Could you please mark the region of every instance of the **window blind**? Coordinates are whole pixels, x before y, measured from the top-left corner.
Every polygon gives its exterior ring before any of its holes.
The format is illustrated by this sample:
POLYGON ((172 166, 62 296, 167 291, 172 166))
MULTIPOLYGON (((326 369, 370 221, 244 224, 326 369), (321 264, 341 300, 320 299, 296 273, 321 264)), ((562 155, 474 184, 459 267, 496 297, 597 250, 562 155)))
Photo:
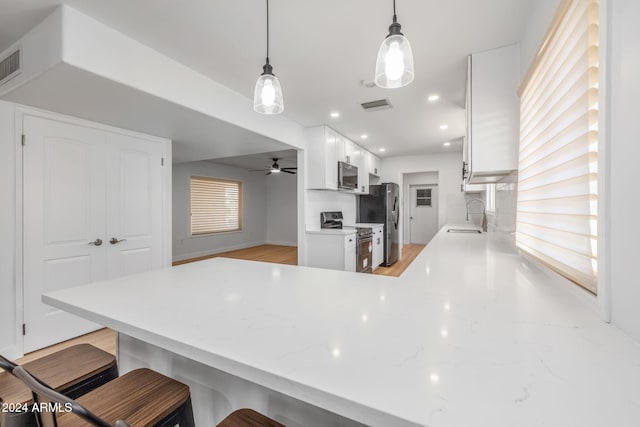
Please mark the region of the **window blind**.
POLYGON ((597 283, 598 121, 598 0, 567 0, 562 5, 559 13, 520 90, 521 111, 516 243, 523 250, 538 258, 552 268, 592 292, 597 293, 597 283))
POLYGON ((202 177, 191 177, 191 235, 197 235, 230 231, 236 231, 241 229, 241 182, 202 177))

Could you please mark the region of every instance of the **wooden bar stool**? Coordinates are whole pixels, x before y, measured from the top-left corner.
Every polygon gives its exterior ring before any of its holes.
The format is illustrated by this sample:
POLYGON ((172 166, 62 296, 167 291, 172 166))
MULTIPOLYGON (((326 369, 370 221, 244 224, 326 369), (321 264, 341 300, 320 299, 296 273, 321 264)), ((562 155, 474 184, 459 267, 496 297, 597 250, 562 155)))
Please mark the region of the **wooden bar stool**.
MULTIPOLYGON (((63 395, 48 387, 21 367, 0 365, 23 382, 34 394, 36 402, 52 402, 69 405, 71 412, 57 413, 41 413, 38 420, 40 427, 81 427, 87 423, 100 427, 124 427, 153 426, 172 427, 176 425, 183 427, 194 427, 194 422, 188 386, 148 369, 135 370, 75 400, 63 395)), ((217 427, 285 427, 285 426, 251 409, 238 409, 225 418, 217 427)))
POLYGON ((274 420, 263 415, 251 409, 245 409, 240 409, 233 412, 217 425, 217 427, 285 427, 284 425, 279 423, 274 420))
POLYGON ((13 368, 13 374, 27 384, 34 393, 39 402, 55 402, 68 403, 84 410, 68 412, 40 412, 39 426, 44 427, 86 427, 87 419, 82 416, 83 411, 102 421, 95 425, 108 426, 115 425, 118 420, 126 420, 126 424, 135 427, 194 427, 193 415, 189 390, 188 386, 154 371, 145 368, 132 371, 80 397, 74 401, 45 386, 22 367, 13 368))
MULTIPOLYGON (((88 344, 79 344, 27 363, 23 365, 26 369, 50 387, 72 398, 78 397, 118 377, 118 370, 115 356, 88 344)), ((31 390, 21 381, 8 372, 0 372, 0 400, 4 403, 22 407, 33 403, 31 390)), ((28 426, 36 426, 36 419, 32 413, 14 413, 2 412, 0 419, 0 425, 8 424, 10 419, 13 425, 28 426)), ((8 363, 14 364, 4 359, 8 363)))

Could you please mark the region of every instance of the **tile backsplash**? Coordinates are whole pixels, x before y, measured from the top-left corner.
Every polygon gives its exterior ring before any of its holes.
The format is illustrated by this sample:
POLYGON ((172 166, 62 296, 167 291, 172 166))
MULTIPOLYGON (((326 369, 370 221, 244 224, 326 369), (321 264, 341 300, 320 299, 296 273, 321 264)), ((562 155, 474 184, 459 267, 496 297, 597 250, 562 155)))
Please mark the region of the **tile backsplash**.
POLYGON ((516 227, 517 189, 518 176, 517 171, 514 171, 496 184, 496 208, 495 213, 488 215, 488 231, 515 232, 516 227))

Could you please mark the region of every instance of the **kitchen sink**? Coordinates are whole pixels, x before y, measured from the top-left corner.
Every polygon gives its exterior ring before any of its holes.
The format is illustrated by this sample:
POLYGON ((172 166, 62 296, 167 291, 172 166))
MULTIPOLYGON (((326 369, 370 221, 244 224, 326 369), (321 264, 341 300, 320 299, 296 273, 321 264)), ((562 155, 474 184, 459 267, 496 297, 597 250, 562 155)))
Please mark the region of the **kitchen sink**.
POLYGON ((446 231, 449 233, 475 233, 480 234, 483 232, 482 231, 478 229, 466 228, 451 228, 446 231))

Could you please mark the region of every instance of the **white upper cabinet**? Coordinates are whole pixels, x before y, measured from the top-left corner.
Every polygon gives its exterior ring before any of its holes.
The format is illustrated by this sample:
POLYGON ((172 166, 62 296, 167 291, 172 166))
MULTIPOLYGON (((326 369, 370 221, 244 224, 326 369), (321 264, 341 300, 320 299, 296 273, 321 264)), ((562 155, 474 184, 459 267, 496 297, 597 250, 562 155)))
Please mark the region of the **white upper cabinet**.
POLYGON ((359 146, 352 143, 354 149, 350 158, 352 160, 352 164, 358 168, 358 187, 354 192, 358 194, 369 194, 369 185, 368 162, 367 151, 363 148, 359 146))
POLYGON ((323 189, 338 190, 338 177, 337 158, 339 139, 341 136, 331 129, 325 126, 321 126, 308 129, 310 136, 306 159, 307 189, 323 189))
POLYGON ((380 159, 369 152, 365 149, 327 126, 320 126, 308 129, 310 137, 307 152, 307 189, 322 189, 337 190, 338 170, 338 162, 345 162, 358 167, 358 188, 352 192, 358 194, 369 194, 369 175, 373 174, 377 176, 380 170, 380 159))
POLYGON ((377 177, 379 177, 380 173, 381 159, 375 155, 370 152, 366 152, 367 159, 368 173, 377 177))
POLYGON ((478 183, 495 182, 518 167, 519 115, 519 99, 517 95, 519 83, 519 45, 516 44, 471 55, 469 59, 469 70, 467 90, 467 114, 468 126, 463 155, 467 165, 469 183, 478 183))
POLYGON ((360 155, 361 148, 353 142, 345 137, 328 128, 330 132, 337 134, 336 141, 336 155, 337 161, 344 162, 356 166, 357 161, 356 157, 360 155))

